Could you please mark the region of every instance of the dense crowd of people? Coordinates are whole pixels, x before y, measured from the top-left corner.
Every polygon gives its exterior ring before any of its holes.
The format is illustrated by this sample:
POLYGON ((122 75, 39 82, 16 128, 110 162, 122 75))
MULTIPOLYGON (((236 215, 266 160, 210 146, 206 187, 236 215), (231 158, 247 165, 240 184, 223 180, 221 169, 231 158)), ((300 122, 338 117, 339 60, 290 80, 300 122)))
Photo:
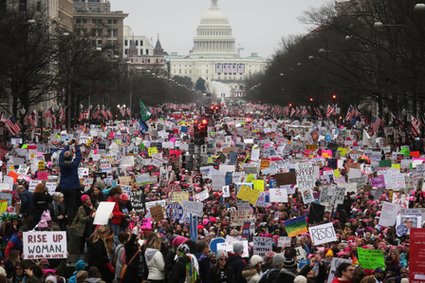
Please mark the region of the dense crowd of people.
POLYGON ((254 104, 242 111, 224 107, 209 116, 194 108, 177 111, 158 111, 147 123, 149 130, 141 130, 138 122, 133 120, 111 122, 101 125, 82 125, 71 132, 52 130, 45 143, 5 145, 2 150, 2 202, 8 204, 3 207, 0 230, 1 242, 0 282, 24 283, 31 282, 106 282, 235 283, 280 282, 311 283, 408 282, 410 229, 422 227, 422 216, 424 204, 422 152, 405 145, 394 145, 390 136, 371 137, 363 129, 337 126, 330 121, 297 121, 258 111, 254 104), (67 258, 50 258, 24 259, 25 247, 24 235, 29 233, 66 231, 67 258), (200 137, 197 120, 207 117, 207 137, 200 137), (96 224, 104 212, 104 203, 111 203, 107 223, 96 224), (313 229, 331 223, 323 235, 312 233, 313 229), (295 228, 290 220, 298 222, 295 228))

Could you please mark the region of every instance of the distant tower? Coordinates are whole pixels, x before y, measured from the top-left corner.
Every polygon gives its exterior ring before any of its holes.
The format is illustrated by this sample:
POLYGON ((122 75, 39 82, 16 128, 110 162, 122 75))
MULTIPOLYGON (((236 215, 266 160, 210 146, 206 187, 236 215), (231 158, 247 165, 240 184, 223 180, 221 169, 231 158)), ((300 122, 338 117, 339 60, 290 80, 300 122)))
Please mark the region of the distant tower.
POLYGON ((157 34, 157 40, 154 50, 154 55, 158 55, 160 56, 164 55, 164 49, 162 47, 161 42, 160 44, 159 34, 157 34))
POLYGON ((137 57, 138 55, 138 50, 135 44, 134 34, 131 41, 130 39, 130 44, 128 53, 128 57, 137 57))

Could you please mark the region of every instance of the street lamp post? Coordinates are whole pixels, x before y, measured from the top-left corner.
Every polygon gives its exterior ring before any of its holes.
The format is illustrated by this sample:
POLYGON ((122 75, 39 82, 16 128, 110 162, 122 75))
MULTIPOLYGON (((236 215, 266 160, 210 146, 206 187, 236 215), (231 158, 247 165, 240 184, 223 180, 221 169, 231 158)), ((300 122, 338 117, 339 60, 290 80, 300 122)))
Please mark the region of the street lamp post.
POLYGON ((40 126, 40 142, 44 141, 43 140, 43 121, 44 107, 41 105, 38 110, 39 110, 40 126))

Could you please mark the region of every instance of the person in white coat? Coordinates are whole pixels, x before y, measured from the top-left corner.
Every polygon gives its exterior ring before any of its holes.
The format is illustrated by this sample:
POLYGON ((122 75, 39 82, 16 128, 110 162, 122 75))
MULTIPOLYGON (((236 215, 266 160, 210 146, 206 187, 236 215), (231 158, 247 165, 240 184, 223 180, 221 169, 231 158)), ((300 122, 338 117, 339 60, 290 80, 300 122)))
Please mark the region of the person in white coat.
POLYGON ((160 251, 162 243, 161 237, 156 236, 150 243, 147 248, 145 252, 145 256, 146 264, 148 268, 148 280, 152 283, 165 283, 165 264, 163 256, 160 251))

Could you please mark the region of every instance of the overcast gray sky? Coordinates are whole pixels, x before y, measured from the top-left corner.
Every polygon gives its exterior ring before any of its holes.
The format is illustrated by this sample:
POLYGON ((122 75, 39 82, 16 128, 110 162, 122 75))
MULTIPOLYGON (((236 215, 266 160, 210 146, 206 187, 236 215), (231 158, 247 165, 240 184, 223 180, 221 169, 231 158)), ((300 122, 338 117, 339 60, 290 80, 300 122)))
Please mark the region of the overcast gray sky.
MULTIPOLYGON (((278 49, 281 38, 290 35, 307 33, 308 28, 297 19, 303 12, 313 7, 317 8, 333 0, 219 0, 218 4, 220 8, 228 18, 233 29, 233 34, 236 40, 236 44, 244 48, 243 55, 248 55, 252 52, 258 52, 261 56, 269 57, 278 49)), ((121 10, 129 14, 124 23, 131 27, 135 35, 145 35, 155 40, 158 32, 163 48, 169 52, 177 52, 181 55, 187 54, 192 47, 196 29, 202 16, 210 8, 211 0, 110 0, 113 10, 121 10)))

